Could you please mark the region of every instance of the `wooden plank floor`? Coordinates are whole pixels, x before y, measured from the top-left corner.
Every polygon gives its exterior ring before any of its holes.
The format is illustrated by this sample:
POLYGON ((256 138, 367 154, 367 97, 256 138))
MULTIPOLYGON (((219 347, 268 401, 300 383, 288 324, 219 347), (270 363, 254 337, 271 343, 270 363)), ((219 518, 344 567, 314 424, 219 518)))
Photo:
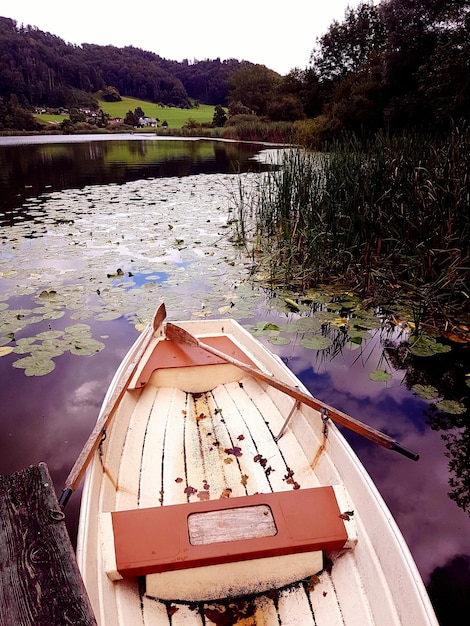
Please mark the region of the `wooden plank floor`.
MULTIPOLYGON (((308 478, 302 486, 316 486, 318 482, 312 472, 307 473, 309 463, 295 439, 286 434, 278 445, 274 438, 284 421, 278 410, 262 391, 257 382, 246 380, 246 384, 236 382, 218 386, 213 391, 201 394, 190 394, 167 388, 146 387, 131 418, 121 458, 121 467, 131 468, 119 474, 116 509, 122 509, 173 504, 294 489, 293 468, 304 466, 303 476, 308 478), (127 462, 140 450, 141 466, 127 462), (266 422, 262 415, 268 415, 266 422)), ((161 602, 148 598, 140 590, 141 616, 134 615, 135 623, 178 624, 210 624, 228 611, 235 617, 246 617, 248 624, 289 624, 288 604, 294 598, 296 610, 306 617, 305 624, 315 624, 309 592, 305 583, 298 583, 278 592, 232 601, 187 604, 161 602)), ((128 584, 116 585, 117 596, 131 592, 128 584)))

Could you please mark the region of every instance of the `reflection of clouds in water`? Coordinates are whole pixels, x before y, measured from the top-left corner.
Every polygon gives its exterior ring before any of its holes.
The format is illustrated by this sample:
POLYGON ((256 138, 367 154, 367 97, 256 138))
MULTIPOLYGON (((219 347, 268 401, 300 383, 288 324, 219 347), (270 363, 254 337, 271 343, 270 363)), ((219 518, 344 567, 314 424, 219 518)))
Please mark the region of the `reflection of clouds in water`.
POLYGON ((446 496, 449 490, 447 460, 444 454, 444 445, 437 433, 429 429, 423 434, 415 433, 406 439, 406 445, 420 452, 420 459, 416 464, 387 451, 369 450, 361 458, 388 504, 413 554, 422 575, 426 582, 435 567, 444 565, 456 555, 468 553, 469 540, 468 527, 468 516, 446 496))
POLYGON ((377 383, 370 380, 368 374, 376 368, 380 353, 380 345, 377 341, 370 359, 365 363, 359 361, 354 364, 355 355, 346 350, 333 361, 323 360, 319 372, 315 360, 319 355, 314 352, 291 346, 276 346, 275 351, 284 358, 289 358, 289 366, 308 388, 314 396, 394 438, 405 447, 420 454, 420 459, 416 463, 392 451, 382 448, 343 428, 342 432, 351 443, 388 505, 409 547, 425 582, 436 567, 444 565, 456 555, 469 553, 468 516, 449 497, 449 473, 445 447, 439 433, 427 426, 424 413, 427 403, 414 395, 402 384, 403 372, 390 370, 394 377, 387 383, 377 383))

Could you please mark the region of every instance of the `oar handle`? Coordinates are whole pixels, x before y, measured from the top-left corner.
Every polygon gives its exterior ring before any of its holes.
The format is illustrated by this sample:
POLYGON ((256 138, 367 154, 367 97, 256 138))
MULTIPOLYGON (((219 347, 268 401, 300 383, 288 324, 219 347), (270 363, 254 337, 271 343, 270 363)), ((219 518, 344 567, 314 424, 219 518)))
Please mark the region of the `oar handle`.
POLYGON ((418 461, 419 459, 419 454, 406 448, 399 443, 395 441, 394 441, 391 448, 393 450, 414 461, 418 461))

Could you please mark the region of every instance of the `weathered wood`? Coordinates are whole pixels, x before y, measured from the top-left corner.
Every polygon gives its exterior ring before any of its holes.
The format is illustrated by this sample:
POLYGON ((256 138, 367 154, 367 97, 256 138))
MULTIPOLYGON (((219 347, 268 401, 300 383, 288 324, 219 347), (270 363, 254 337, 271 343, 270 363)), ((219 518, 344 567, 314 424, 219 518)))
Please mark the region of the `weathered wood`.
POLYGON ((47 467, 44 462, 7 476, 0 476, 0 625, 5 626, 97 626, 81 577, 65 523, 65 517, 58 503, 47 467))
POLYGON ((271 509, 265 505, 257 505, 217 511, 210 511, 202 513, 195 513, 189 516, 188 523, 189 542, 193 545, 203 545, 218 542, 224 542, 275 536, 277 531, 271 509))

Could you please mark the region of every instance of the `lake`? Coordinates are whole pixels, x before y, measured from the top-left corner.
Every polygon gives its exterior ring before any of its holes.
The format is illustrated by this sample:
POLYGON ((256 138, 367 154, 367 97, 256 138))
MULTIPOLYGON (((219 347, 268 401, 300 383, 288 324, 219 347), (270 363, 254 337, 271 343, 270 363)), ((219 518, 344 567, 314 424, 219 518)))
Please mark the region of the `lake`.
MULTIPOLYGON (((192 139, 184 140, 134 134, 113 136, 0 137, 0 357, 0 474, 7 474, 40 461, 46 461, 58 493, 97 417, 104 394, 119 363, 157 306, 164 300, 170 321, 206 316, 233 317, 245 325, 285 361, 316 397, 394 437, 404 446, 421 454, 417 463, 343 430, 383 495, 405 537, 437 609, 442 624, 467 624, 470 592, 470 526, 468 514, 469 423, 468 348, 431 338, 427 343, 409 350, 407 321, 380 311, 366 312, 352 294, 318 290, 292 308, 282 293, 266 290, 253 260, 233 243, 234 201, 240 179, 248 190, 257 184, 274 146, 192 139)), ((74 540, 80 496, 79 490, 67 506, 68 529, 74 540)))

